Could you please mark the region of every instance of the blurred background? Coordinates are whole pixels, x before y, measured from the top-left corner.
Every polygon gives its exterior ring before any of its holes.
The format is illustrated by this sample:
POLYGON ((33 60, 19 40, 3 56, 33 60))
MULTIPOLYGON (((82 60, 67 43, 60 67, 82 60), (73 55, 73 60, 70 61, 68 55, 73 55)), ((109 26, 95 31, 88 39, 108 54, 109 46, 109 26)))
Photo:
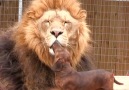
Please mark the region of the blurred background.
MULTIPOLYGON (((129 70, 129 0, 80 0, 82 3, 83 8, 87 10, 87 15, 88 13, 87 19, 87 23, 90 27, 91 30, 93 34, 92 35, 94 42, 94 58, 95 65, 99 68, 108 70, 114 72, 115 75, 127 75, 127 73, 129 70)), ((24 10, 28 5, 31 0, 0 0, 0 33, 7 30, 7 28, 13 26, 14 23, 19 21, 22 16, 22 14, 24 10)))

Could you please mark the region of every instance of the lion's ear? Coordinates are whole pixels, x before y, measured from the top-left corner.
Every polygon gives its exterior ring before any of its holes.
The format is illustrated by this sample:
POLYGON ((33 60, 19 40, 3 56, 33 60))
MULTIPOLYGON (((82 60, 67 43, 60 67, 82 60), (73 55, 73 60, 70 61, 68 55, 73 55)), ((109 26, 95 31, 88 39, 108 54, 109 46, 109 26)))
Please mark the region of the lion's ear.
POLYGON ((27 14, 28 17, 34 19, 35 17, 35 12, 33 11, 28 11, 27 14))
POLYGON ((34 19, 36 19, 42 16, 43 12, 43 11, 39 9, 38 11, 34 10, 29 10, 27 13, 27 17, 34 19))
POLYGON ((87 15, 87 14, 86 10, 81 10, 80 13, 80 18, 82 19, 86 19, 87 15))

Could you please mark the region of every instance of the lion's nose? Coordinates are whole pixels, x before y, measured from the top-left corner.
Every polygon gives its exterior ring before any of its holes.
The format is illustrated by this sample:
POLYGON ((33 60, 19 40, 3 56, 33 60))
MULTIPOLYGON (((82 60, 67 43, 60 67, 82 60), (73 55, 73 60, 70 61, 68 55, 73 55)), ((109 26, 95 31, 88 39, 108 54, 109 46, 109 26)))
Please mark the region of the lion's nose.
POLYGON ((56 38, 64 32, 60 31, 51 31, 50 33, 56 37, 56 38))

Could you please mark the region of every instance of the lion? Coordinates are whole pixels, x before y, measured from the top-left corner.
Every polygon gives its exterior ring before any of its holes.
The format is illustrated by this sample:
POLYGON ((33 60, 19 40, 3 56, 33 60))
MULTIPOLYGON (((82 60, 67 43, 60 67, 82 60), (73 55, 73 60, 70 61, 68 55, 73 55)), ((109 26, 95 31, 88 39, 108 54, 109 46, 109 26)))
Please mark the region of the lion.
POLYGON ((91 35, 90 37, 91 32, 86 22, 87 12, 81 7, 81 3, 77 0, 33 0, 25 11, 20 22, 19 22, 12 27, 6 32, 2 35, 0 37, 0 90, 50 90, 55 87, 54 74, 54 73, 51 69, 52 66, 54 61, 54 53, 52 49, 51 48, 52 44, 57 40, 62 46, 67 48, 67 49, 70 53, 71 60, 70 62, 73 68, 78 71, 81 71, 94 69, 94 66, 92 62, 92 42, 91 35))

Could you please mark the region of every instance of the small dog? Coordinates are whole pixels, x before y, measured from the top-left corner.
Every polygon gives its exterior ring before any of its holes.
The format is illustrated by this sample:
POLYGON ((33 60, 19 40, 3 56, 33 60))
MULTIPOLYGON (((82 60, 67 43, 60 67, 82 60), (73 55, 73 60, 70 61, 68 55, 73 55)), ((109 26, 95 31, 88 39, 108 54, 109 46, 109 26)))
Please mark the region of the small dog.
POLYGON ((82 72, 78 72, 74 69, 71 66, 70 61, 69 63, 70 59, 69 52, 65 49, 62 47, 61 46, 61 45, 56 42, 55 42, 52 47, 55 53, 55 61, 53 66, 52 69, 55 73, 55 82, 57 87, 61 89, 59 90, 113 90, 113 83, 115 82, 116 84, 123 85, 123 83, 121 83, 115 80, 113 73, 111 73, 107 71, 100 69, 88 71, 82 72))

